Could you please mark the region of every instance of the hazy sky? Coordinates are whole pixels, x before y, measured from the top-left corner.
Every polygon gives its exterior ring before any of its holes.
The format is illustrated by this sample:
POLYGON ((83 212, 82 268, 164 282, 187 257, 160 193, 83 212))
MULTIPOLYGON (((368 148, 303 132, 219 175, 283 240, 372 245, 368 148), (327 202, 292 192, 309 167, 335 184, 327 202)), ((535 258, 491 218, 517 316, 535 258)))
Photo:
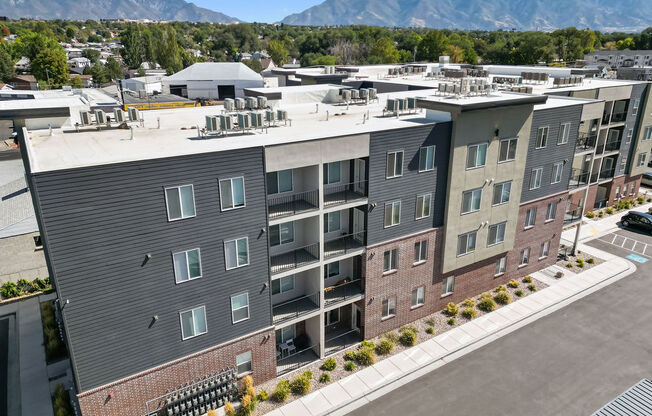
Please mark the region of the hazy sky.
POLYGON ((276 22, 281 20, 289 14, 300 12, 311 6, 321 3, 324 0, 186 0, 198 6, 221 12, 230 16, 249 22, 276 22))

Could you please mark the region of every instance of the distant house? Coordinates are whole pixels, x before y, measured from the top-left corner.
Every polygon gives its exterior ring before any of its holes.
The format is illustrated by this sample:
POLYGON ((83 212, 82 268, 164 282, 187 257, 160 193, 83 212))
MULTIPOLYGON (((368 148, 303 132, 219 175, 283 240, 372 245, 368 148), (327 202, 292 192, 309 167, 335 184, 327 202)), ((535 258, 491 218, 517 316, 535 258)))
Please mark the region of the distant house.
POLYGON ((144 91, 149 95, 162 92, 162 85, 161 81, 163 77, 162 75, 150 75, 152 76, 147 76, 130 78, 121 80, 121 87, 126 90, 130 90, 135 92, 144 91))
POLYGON ((30 62, 29 58, 25 57, 22 57, 16 62, 15 66, 18 71, 28 71, 30 68, 30 62))
POLYGON ((240 62, 208 62, 206 63, 196 63, 179 72, 162 79, 163 92, 177 95, 191 99, 217 99, 221 100, 225 98, 244 97, 244 89, 264 87, 262 76, 240 62))
POLYGON ((13 88, 17 90, 38 90, 39 86, 38 82, 33 75, 17 75, 9 81, 13 88))
POLYGON ((71 69, 75 70, 76 69, 80 71, 74 71, 81 73, 85 67, 87 67, 91 65, 91 61, 87 58, 83 57, 77 57, 68 60, 68 65, 71 69))
POLYGON ((67 58, 70 60, 74 58, 77 58, 82 57, 82 53, 83 53, 82 49, 78 48, 69 47, 64 49, 67 55, 67 58))

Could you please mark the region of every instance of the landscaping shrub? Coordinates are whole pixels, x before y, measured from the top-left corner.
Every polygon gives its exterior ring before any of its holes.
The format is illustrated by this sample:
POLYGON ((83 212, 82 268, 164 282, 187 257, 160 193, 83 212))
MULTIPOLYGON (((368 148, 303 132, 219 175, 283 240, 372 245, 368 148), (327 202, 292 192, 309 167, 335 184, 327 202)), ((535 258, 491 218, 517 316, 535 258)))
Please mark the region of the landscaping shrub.
POLYGON ((34 292, 34 287, 31 282, 26 279, 22 278, 17 281, 17 287, 21 294, 26 294, 34 292))
POLYGON ((452 318, 448 319, 447 324, 451 326, 456 324, 454 323, 456 323, 455 318, 450 317, 452 318))
POLYGON ((519 282, 517 280, 513 279, 506 284, 510 287, 513 288, 517 288, 519 286, 519 282))
POLYGON ((74 411, 71 403, 69 394, 62 384, 56 384, 52 400, 54 411, 55 416, 60 416, 73 415, 74 411))
POLYGON ((644 201, 644 197, 642 196, 638 196, 636 199, 638 204, 642 204, 644 201))
POLYGON ((61 359, 67 357, 67 350, 60 337, 55 315, 54 303, 50 302, 43 302, 40 306, 41 312, 46 358, 46 362, 50 363, 61 359))
POLYGON ((291 391, 295 394, 299 395, 303 395, 310 391, 311 385, 312 373, 309 371, 307 371, 302 374, 294 378, 290 384, 291 391))
POLYGON ((372 341, 364 340, 361 343, 361 348, 369 348, 373 349, 375 346, 373 342, 372 341))
POLYGON ((411 325, 405 325, 399 328, 399 333, 402 333, 406 331, 410 331, 415 333, 419 331, 418 330, 416 327, 416 326, 409 324, 411 325))
POLYGON ((532 280, 531 276, 527 275, 529 276, 526 276, 521 280, 525 283, 531 283, 532 281, 532 280))
POLYGON ((376 357, 373 349, 371 348, 365 347, 358 350, 356 354, 356 360, 358 364, 366 366, 373 365, 376 361, 376 357))
POLYGON ((459 312, 459 308, 458 305, 452 302, 449 302, 446 307, 445 309, 445 313, 449 316, 453 317, 457 316, 459 312))
POLYGON ((272 399, 277 402, 281 403, 286 401, 290 394, 290 384, 288 380, 283 380, 278 383, 272 395, 272 399))
POLYGON ((415 345, 417 341, 417 336, 416 331, 408 330, 404 330, 401 334, 399 338, 399 342, 403 345, 408 347, 411 346, 415 345))
POLYGON ((207 416, 217 416, 217 411, 214 409, 209 409, 207 412, 207 416))
MULTIPOLYGON (((465 307, 462 311, 462 316, 470 320, 476 317, 477 313, 475 309, 471 307, 465 307)), ((503 293, 505 292, 500 292, 503 293)))
POLYGON ((511 302, 511 296, 505 291, 499 291, 494 297, 495 302, 496 302, 503 305, 508 304, 511 302))
POLYGON ((567 263, 566 266, 567 268, 571 268, 574 266, 570 263, 567 263))
POLYGON ((258 399, 261 401, 266 401, 269 399, 269 395, 267 391, 264 389, 263 389, 259 392, 258 397, 258 399))
POLYGON ((350 350, 346 352, 344 356, 344 359, 348 361, 352 361, 355 360, 356 356, 356 352, 352 350, 350 350))
POLYGON ((522 297, 523 295, 523 291, 519 289, 520 290, 516 290, 515 293, 515 295, 518 297, 522 297))
POLYGON ((426 333, 430 334, 434 334, 435 331, 433 327, 429 327, 425 330, 426 332, 426 333))
POLYGON ((247 395, 243 395, 241 399, 241 405, 239 415, 242 416, 247 416, 251 414, 252 412, 252 407, 256 408, 255 407, 254 402, 251 396, 247 395))
POLYGON ((595 262, 596 261, 592 258, 590 258, 585 261, 589 264, 594 264, 595 262))
POLYGON ((475 306, 475 300, 471 298, 466 298, 463 303, 465 307, 469 307, 471 308, 475 306))
POLYGON ((605 214, 612 215, 614 213, 614 209, 610 207, 608 208, 606 208, 605 212, 607 213, 605 214))
POLYGON ((530 284, 529 286, 528 284, 528 289, 533 292, 537 290, 536 286, 534 284, 530 284))
POLYGON ((242 384, 242 394, 248 394, 248 390, 249 388, 253 388, 254 383, 253 378, 249 375, 248 375, 243 378, 241 382, 242 384))
POLYGON ((346 361, 345 367, 344 365, 345 370, 350 371, 354 371, 356 367, 353 361, 348 361, 347 363, 346 361))
POLYGON ((436 321, 434 317, 428 317, 424 322, 429 326, 434 327, 436 325, 436 321))
POLYGON ((331 358, 327 358, 323 363, 321 367, 324 370, 329 371, 333 371, 337 367, 337 363, 335 359, 331 358))
POLYGON ((326 373, 322 373, 319 380, 321 384, 322 383, 326 383, 330 382, 331 378, 330 379, 330 374, 326 373))
POLYGON ((225 407, 224 405, 225 416, 235 416, 236 414, 235 409, 232 403, 230 402, 226 402, 225 407))
POLYGON ((585 216, 590 219, 594 218, 595 216, 594 212, 590 211, 586 213, 585 216))
POLYGON ((495 302, 491 297, 483 296, 480 300, 477 305, 477 308, 481 310, 486 312, 490 312, 496 309, 496 305, 497 306, 495 302))
POLYGON ((497 292, 502 292, 507 291, 507 290, 506 286, 502 285, 499 286, 494 289, 494 292, 499 293, 497 292))
POLYGON ((601 218, 602 218, 604 214, 602 210, 601 209, 598 213, 598 217, 601 218))
POLYGON ((565 275, 564 274, 562 271, 558 271, 555 273, 555 277, 557 278, 561 278, 565 275))
POLYGON ((650 203, 651 201, 652 203, 652 197, 648 197, 650 198, 647 198, 646 202, 650 203))
POLYGON ((7 299, 20 296, 20 291, 15 282, 8 282, 4 284, 3 284, 1 288, 0 289, 0 295, 5 299, 7 299))
POLYGON ((392 342, 386 339, 382 339, 375 347, 375 352, 380 355, 385 355, 389 354, 393 351, 394 345, 392 342))
POLYGON ((44 290, 48 288, 48 286, 45 281, 45 280, 40 278, 36 278, 31 282, 33 287, 38 290, 44 290))
POLYGON ((252 397, 254 401, 255 399, 256 401, 256 395, 255 390, 253 386, 246 388, 246 394, 252 397))
POLYGON ((580 268, 583 268, 584 266, 584 261, 581 259, 576 259, 577 266, 580 268))
POLYGON ((398 344, 399 340, 398 342, 399 337, 397 333, 392 331, 391 331, 383 334, 383 338, 388 340, 394 344, 398 344))

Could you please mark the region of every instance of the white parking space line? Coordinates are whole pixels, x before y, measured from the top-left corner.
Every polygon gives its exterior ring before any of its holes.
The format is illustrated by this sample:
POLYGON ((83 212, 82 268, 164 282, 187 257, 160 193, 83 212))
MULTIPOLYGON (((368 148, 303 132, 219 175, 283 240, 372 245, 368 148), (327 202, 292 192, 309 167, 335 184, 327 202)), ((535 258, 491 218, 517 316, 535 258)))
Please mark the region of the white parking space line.
POLYGON ((634 252, 642 255, 648 257, 652 258, 652 245, 642 241, 627 237, 614 233, 612 233, 599 238, 599 240, 603 242, 623 249, 624 250, 634 252))

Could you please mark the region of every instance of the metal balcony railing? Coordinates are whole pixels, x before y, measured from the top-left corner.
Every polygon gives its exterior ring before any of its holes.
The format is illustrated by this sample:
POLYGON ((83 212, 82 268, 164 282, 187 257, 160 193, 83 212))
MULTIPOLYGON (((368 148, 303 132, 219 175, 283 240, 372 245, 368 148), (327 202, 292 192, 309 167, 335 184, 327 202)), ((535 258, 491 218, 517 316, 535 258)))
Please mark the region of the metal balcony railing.
POLYGON ((600 177, 599 175, 600 180, 603 180, 613 178, 615 172, 615 168, 613 168, 604 170, 603 169, 600 173, 600 177))
POLYGON ((318 262, 320 257, 319 250, 319 243, 316 243, 298 248, 297 248, 287 252, 271 256, 270 259, 270 269, 272 274, 276 274, 295 269, 311 263, 318 262))
POLYGON ((308 191, 290 194, 274 195, 268 195, 267 200, 269 218, 272 219, 281 218, 317 209, 319 208, 319 190, 311 190, 308 191))
POLYGON ((276 359, 277 372, 277 376, 281 376, 319 359, 319 356, 314 351, 315 349, 319 350, 318 344, 314 344, 314 345, 287 356, 276 359))
POLYGON ((334 331, 330 334, 326 334, 325 346, 325 354, 330 355, 362 342, 362 336, 358 330, 350 328, 343 329, 334 331))
POLYGON ((621 143, 622 140, 619 138, 616 140, 608 140, 605 144, 604 148, 604 152, 608 152, 615 151, 619 150, 621 143))
POLYGON ((278 324, 313 312, 320 307, 320 292, 315 292, 315 293, 297 298, 272 306, 273 318, 273 323, 278 324))
POLYGON ((607 207, 608 203, 608 200, 606 199, 602 199, 604 200, 596 200, 594 203, 594 209, 601 209, 607 207))
POLYGON ((610 123, 616 123, 625 121, 627 116, 627 112, 625 111, 623 112, 613 113, 611 119, 610 123))
POLYGON ((611 113, 603 113, 602 120, 601 119, 601 124, 604 125, 608 124, 611 117, 611 113))
POLYGON ((569 179, 569 189, 573 189, 587 185, 589 182, 589 177, 590 173, 588 170, 584 171, 581 171, 577 169, 572 169, 571 175, 569 179))
POLYGON ((327 307, 347 300, 358 296, 363 293, 363 284, 362 279, 358 279, 339 285, 328 287, 324 289, 324 305, 327 307))
POLYGON ((564 226, 574 223, 582 219, 582 215, 581 206, 574 204, 568 204, 564 217, 564 226))
POLYGON ((324 206, 328 207, 336 205, 343 204, 366 198, 368 194, 368 181, 363 181, 353 182, 345 184, 336 184, 324 185, 324 206))
POLYGON ((594 149, 596 145, 597 139, 597 134, 590 134, 585 132, 581 132, 578 134, 578 138, 576 142, 576 152, 580 152, 594 149))
POLYGON ((355 233, 346 235, 326 241, 324 247, 324 258, 328 258, 341 255, 346 254, 352 251, 359 250, 365 246, 366 236, 366 232, 355 233))

